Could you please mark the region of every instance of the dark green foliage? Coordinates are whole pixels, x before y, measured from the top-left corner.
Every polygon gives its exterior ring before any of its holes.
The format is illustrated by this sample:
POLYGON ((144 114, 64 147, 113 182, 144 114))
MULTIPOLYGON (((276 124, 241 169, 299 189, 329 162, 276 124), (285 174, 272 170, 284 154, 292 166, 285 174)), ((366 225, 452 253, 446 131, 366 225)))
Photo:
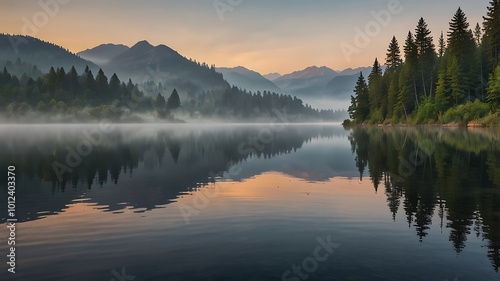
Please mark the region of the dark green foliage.
POLYGON ((402 64, 402 60, 400 50, 399 44, 395 36, 393 36, 393 37, 390 44, 389 45, 386 56, 386 61, 387 71, 393 72, 394 71, 402 64))
MULTIPOLYGON (((22 84, 17 77, 10 74, 5 66, 3 71, 0 75, 0 110, 4 111, 10 106, 11 109, 20 107, 19 105, 24 104, 32 108, 44 112, 53 110, 64 111, 69 110, 71 114, 77 108, 81 109, 88 107, 103 105, 111 105, 112 102, 119 101, 114 106, 121 106, 126 104, 132 96, 131 91, 138 91, 136 86, 132 84, 127 86, 121 83, 115 74, 109 83, 107 78, 102 70, 99 71, 95 80, 91 71, 88 67, 81 76, 73 66, 68 73, 62 68, 55 69, 51 67, 48 73, 39 77, 35 80, 24 75, 22 76, 25 81, 22 84)), ((25 110, 26 106, 20 108, 25 110)))
POLYGON ((172 93, 168 99, 166 106, 168 110, 174 110, 180 107, 181 105, 180 98, 178 94, 176 89, 174 89, 172 93))
MULTIPOLYGON (((368 84, 369 109, 366 113, 362 108, 359 95, 351 98, 350 117, 357 123, 369 122, 373 123, 392 122, 428 123, 437 121, 461 123, 484 117, 489 113, 490 108, 497 111, 500 107, 500 70, 493 71, 497 67, 500 41, 500 1, 496 0, 490 2, 484 24, 484 35, 478 23, 472 32, 465 13, 459 7, 450 22, 447 43, 442 32, 438 42, 440 49, 436 52, 431 33, 424 19, 420 18, 414 35, 409 31, 404 44, 404 62, 400 64, 397 40, 394 36, 389 45, 386 61, 388 70, 383 74, 379 71, 380 67, 376 59, 368 84)), ((359 84, 354 92, 359 93, 359 84)))
POLYGON ((480 102, 481 101, 477 100, 473 102, 467 102, 466 104, 462 104, 458 106, 450 108, 441 116, 439 121, 443 123, 455 123, 466 124, 470 121, 479 119, 485 117, 490 112, 490 108, 488 104, 480 102))
POLYGON ((356 96, 351 96, 351 101, 352 103, 348 110, 350 116, 354 121, 358 122, 362 122, 368 118, 370 111, 370 104, 369 89, 364 77, 361 72, 354 91, 356 96))
POLYGON ((487 9, 487 14, 484 18, 484 39, 486 47, 488 60, 490 65, 490 70, 496 68, 500 62, 499 57, 500 59, 500 0, 490 0, 490 5, 487 9))
POLYGON ((470 26, 467 20, 465 13, 459 8, 453 17, 450 23, 450 29, 448 33, 448 51, 459 60, 459 63, 463 61, 466 55, 470 54, 471 50, 473 46, 474 39, 472 35, 469 31, 470 26))
MULTIPOLYGON (((122 83, 115 73, 109 80, 103 71, 99 70, 95 77, 88 66, 80 76, 73 66, 68 73, 62 68, 50 68, 49 72, 35 80, 24 74, 20 79, 12 74, 5 67, 0 73, 0 112, 13 116, 26 113, 32 110, 42 113, 56 113, 69 117, 75 117, 79 111, 84 111, 93 118, 119 118, 123 112, 134 113, 154 113, 159 117, 175 121, 174 113, 179 110, 198 118, 245 119, 253 120, 267 118, 274 118, 283 115, 288 117, 282 122, 311 121, 323 120, 325 121, 342 120, 348 115, 345 111, 317 110, 312 108, 296 97, 267 92, 261 93, 250 93, 235 87, 228 88, 222 92, 209 91, 195 96, 189 94, 182 96, 187 99, 181 106, 181 97, 175 88, 167 101, 160 92, 155 98, 146 95, 129 79, 127 83, 122 83)), ((159 88, 164 89, 167 87, 160 84, 159 88)))
POLYGON ((371 117, 371 121, 377 123, 383 121, 385 115, 387 110, 387 100, 386 91, 383 83, 382 76, 383 75, 381 67, 377 59, 375 59, 372 70, 370 74, 368 80, 369 86, 369 98, 371 117))
POLYGON ((499 65, 491 75, 488 83, 487 94, 488 92, 487 99, 488 103, 496 110, 500 109, 499 108, 500 102, 500 67, 499 65))

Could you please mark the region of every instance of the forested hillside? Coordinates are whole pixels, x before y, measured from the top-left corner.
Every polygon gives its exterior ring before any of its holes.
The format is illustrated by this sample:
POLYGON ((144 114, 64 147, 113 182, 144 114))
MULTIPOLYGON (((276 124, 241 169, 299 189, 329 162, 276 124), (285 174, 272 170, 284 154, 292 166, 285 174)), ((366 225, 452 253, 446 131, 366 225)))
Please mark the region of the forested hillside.
POLYGON ((434 36, 424 18, 420 18, 414 32, 409 31, 401 50, 399 40, 394 36, 389 45, 385 61, 387 68, 383 73, 379 60, 375 59, 371 73, 366 77, 360 73, 349 110, 350 117, 355 124, 391 124, 455 123, 462 124, 473 122, 479 125, 491 125, 500 123, 500 67, 499 63, 500 45, 500 0, 492 0, 488 8, 482 26, 478 23, 474 26, 470 25, 465 13, 459 8, 451 19, 447 33, 440 32, 436 46, 434 36))

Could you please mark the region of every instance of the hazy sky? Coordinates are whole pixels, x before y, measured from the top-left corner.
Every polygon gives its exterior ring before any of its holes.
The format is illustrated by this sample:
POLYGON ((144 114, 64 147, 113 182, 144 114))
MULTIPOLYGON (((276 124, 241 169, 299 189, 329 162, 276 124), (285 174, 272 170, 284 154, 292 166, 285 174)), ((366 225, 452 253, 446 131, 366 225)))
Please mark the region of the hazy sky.
POLYGON ((155 45, 164 43, 187 57, 219 66, 235 66, 242 65, 262 73, 274 72, 287 73, 313 65, 330 67, 337 70, 346 68, 371 65, 376 56, 384 62, 387 47, 394 34, 402 46, 407 32, 414 29, 419 18, 424 16, 437 41, 440 31, 448 31, 448 23, 459 6, 465 11, 473 28, 485 16, 489 0, 296 0, 126 0, 0 0, 0 32, 31 35, 63 46, 75 52, 96 46, 102 43, 120 43, 130 46, 144 39, 155 45), (364 31, 367 26, 369 31, 364 40, 355 41, 356 28, 364 31), (385 15, 390 14, 390 19, 376 22, 373 12, 380 12, 385 15), (341 46, 354 53, 347 57, 341 46), (389 4, 397 5, 388 10, 389 4))

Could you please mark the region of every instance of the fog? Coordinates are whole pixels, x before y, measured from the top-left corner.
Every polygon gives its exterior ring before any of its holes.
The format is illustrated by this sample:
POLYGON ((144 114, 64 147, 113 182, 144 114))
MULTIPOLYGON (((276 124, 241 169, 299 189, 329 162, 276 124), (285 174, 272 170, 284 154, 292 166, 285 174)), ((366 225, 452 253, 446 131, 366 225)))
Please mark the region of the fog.
POLYGON ((347 110, 350 105, 350 100, 344 99, 334 99, 325 97, 323 98, 303 98, 304 102, 309 104, 314 108, 322 109, 329 110, 327 109, 338 110, 347 110))

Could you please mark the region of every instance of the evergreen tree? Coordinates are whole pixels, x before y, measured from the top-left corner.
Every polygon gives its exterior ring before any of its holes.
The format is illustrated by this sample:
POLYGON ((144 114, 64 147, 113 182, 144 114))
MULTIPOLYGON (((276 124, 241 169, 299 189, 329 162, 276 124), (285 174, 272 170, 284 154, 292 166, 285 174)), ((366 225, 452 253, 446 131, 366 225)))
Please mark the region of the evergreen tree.
POLYGON ((419 92, 426 96, 432 95, 432 87, 435 80, 434 76, 435 52, 435 47, 433 42, 433 38, 427 24, 423 18, 420 18, 416 28, 415 35, 415 44, 417 49, 418 59, 418 67, 420 71, 420 75, 421 83, 419 87, 419 92))
POLYGON ((116 73, 114 73, 111 78, 109 84, 110 94, 111 94, 113 98, 118 98, 120 90, 120 87, 121 83, 116 73))
POLYGON ((351 98, 352 103, 348 113, 352 116, 350 117, 357 122, 361 122, 365 121, 368 117, 370 112, 369 91, 368 86, 362 72, 361 72, 357 82, 354 90, 355 96, 351 98))
POLYGON ((357 97, 352 95, 351 94, 350 100, 351 98, 351 102, 348 108, 348 113, 351 120, 356 120, 358 119, 357 112, 358 104, 357 97))
POLYGON ((373 121, 379 122, 385 117, 385 113, 387 105, 387 100, 384 91, 382 81, 382 70, 377 58, 376 58, 373 65, 372 70, 368 78, 369 93, 370 111, 371 115, 372 113, 372 118, 377 119, 373 121))
POLYGON ((95 80, 97 91, 100 95, 104 97, 109 96, 107 95, 108 89, 108 79, 104 73, 102 69, 99 69, 98 73, 95 79, 95 80))
POLYGON ((165 109, 166 102, 164 97, 159 93, 158 94, 156 100, 155 105, 158 110, 162 110, 165 109))
POLYGON ((433 51, 434 51, 434 47, 433 38, 427 24, 423 18, 420 18, 415 31, 415 44, 417 48, 418 56, 421 57, 425 56, 428 52, 433 51))
POLYGON ((389 45, 386 56, 386 61, 387 71, 392 72, 396 70, 399 66, 401 66, 402 62, 399 44, 395 36, 394 35, 389 45))
POLYGON ((487 99, 488 103, 490 103, 490 104, 494 110, 498 110, 500 105, 500 67, 499 65, 491 75, 488 83, 487 94, 488 92, 487 99))
POLYGON ((396 105, 398 97, 399 90, 398 75, 399 73, 395 74, 393 74, 390 78, 390 82, 388 90, 388 100, 387 113, 387 117, 393 117, 394 113, 394 109, 396 105))
POLYGON ((446 71, 441 71, 439 75, 438 81, 437 84, 435 98, 435 102, 436 108, 438 112, 442 113, 448 108, 449 104, 449 87, 446 74, 446 71))
POLYGON ((85 69, 84 82, 84 89, 90 93, 95 91, 95 80, 92 71, 87 67, 86 71, 85 69))
POLYGON ((500 59, 500 0, 491 0, 490 3, 487 14, 484 18, 484 24, 483 22, 484 30, 484 36, 487 50, 489 54, 490 69, 495 69, 500 62, 499 57, 500 59))
POLYGON ((451 98, 456 106, 464 99, 465 89, 462 72, 459 65, 458 61, 454 56, 450 61, 447 71, 448 83, 450 88, 451 98))
POLYGON ((480 26, 479 23, 477 23, 474 32, 474 38, 478 47, 481 45, 482 41, 482 31, 480 26))
POLYGON ((416 82, 416 78, 418 58, 418 52, 417 47, 414 41, 413 35, 410 31, 405 41, 404 49, 405 55, 405 62, 399 78, 399 87, 400 91, 398 95, 398 102, 397 106, 402 106, 405 108, 401 108, 396 112, 401 114, 405 109, 407 114, 411 113, 416 106, 418 106, 418 96, 416 82))
POLYGON ((62 67, 57 69, 57 88, 62 89, 66 89, 67 87, 66 78, 66 74, 64 68, 63 69, 62 67))
POLYGON ((79 83, 78 74, 74 66, 72 66, 72 67, 68 73, 67 75, 68 81, 68 87, 70 94, 70 95, 72 98, 79 94, 78 92, 80 87, 79 83))
POLYGON ((409 114, 414 110, 416 104, 416 100, 415 83, 413 76, 413 71, 410 64, 405 64, 403 67, 399 76, 398 85, 399 83, 399 91, 396 106, 395 104, 394 117, 397 119, 399 119, 404 115, 407 120, 409 114))
POLYGON ((181 105, 179 96, 176 89, 174 89, 172 93, 168 99, 168 100, 166 105, 167 109, 173 110, 179 108, 180 106, 181 105))
POLYGON ((450 29, 448 33, 448 49, 452 55, 458 59, 459 64, 463 63, 465 56, 471 55, 474 39, 469 30, 469 24, 466 16, 464 12, 459 7, 450 23, 450 29))
POLYGON ((414 41, 413 34, 410 32, 408 32, 407 39, 406 37, 404 48, 405 59, 405 63, 416 64, 416 63, 418 56, 418 52, 417 47, 414 41))
POLYGON ((443 32, 441 32, 439 40, 439 49, 438 54, 439 58, 442 58, 445 52, 446 48, 446 43, 444 37, 443 32))

